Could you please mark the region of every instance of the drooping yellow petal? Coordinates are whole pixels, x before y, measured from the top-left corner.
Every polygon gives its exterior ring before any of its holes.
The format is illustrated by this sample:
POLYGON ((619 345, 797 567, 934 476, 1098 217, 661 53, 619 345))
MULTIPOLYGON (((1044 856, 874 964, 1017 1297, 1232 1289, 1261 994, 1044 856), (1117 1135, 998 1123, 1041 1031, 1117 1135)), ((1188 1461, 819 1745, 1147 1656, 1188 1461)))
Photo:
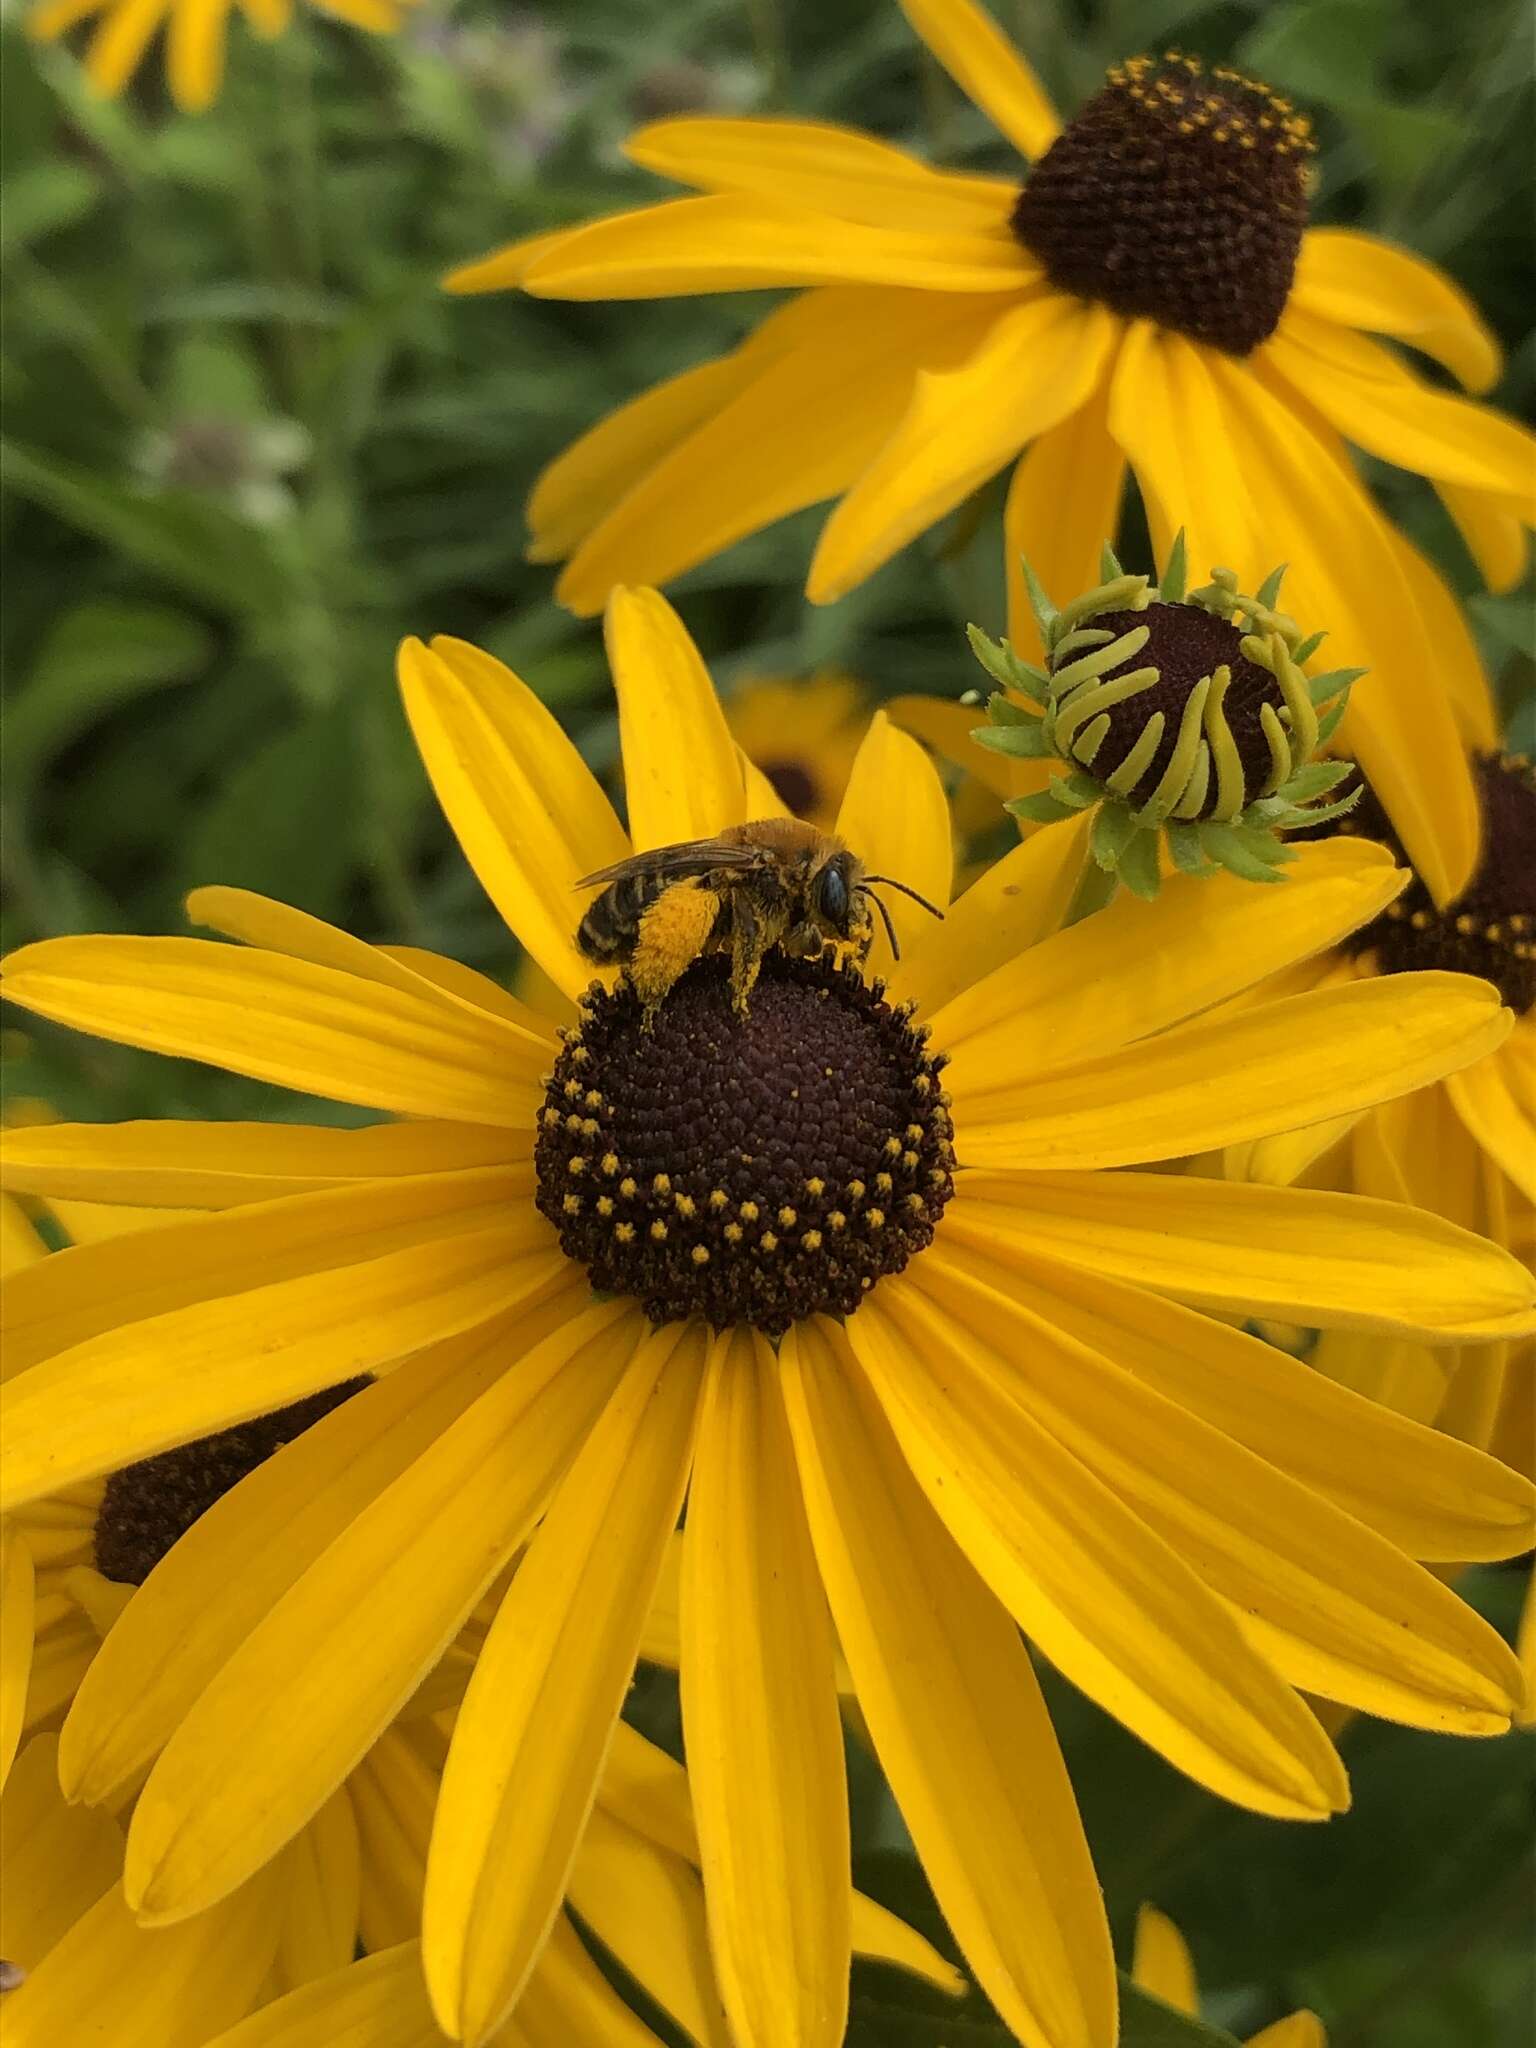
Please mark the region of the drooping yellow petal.
POLYGON ((95 936, 41 941, 11 955, 5 965, 4 993, 24 1007, 64 1024, 130 1045, 197 1060, 307 1093, 415 1115, 527 1128, 541 1099, 536 1062, 501 1021, 473 1016, 437 993, 413 994, 285 955, 195 939, 95 936))
POLYGON ((1105 309, 1051 292, 1002 311, 972 357, 952 370, 919 373, 908 409, 889 440, 836 508, 821 535, 806 584, 812 602, 832 602, 862 581, 916 535, 934 524, 1014 457, 1026 442, 1080 409, 1098 382, 1118 328, 1105 309))
POLYGON ((993 299, 881 288, 833 287, 806 293, 771 315, 741 353, 751 369, 739 389, 659 458, 589 531, 556 586, 560 601, 583 614, 599 610, 614 583, 661 583, 780 517, 843 492, 856 480, 895 427, 909 400, 915 372, 961 360, 996 316, 993 299))
POLYGON ((1529 506, 1536 486, 1536 443, 1515 421, 1485 406, 1434 390, 1411 372, 1389 349, 1365 336, 1293 310, 1280 331, 1264 344, 1259 359, 1268 364, 1303 401, 1316 407, 1346 439, 1398 467, 1452 485, 1524 499, 1529 506))
POLYGON ((1131 1974, 1135 1983, 1181 2012, 1195 2017, 1199 2010, 1197 1982, 1188 1946, 1174 1922, 1150 1904, 1142 1903, 1137 1913, 1131 1974))
POLYGON ((1530 1085, 1534 1076, 1524 1070, 1514 1038, 1503 1048, 1479 1062, 1447 1077, 1446 1087, 1455 1111, 1478 1143, 1529 1199, 1536 1202, 1536 1096, 1530 1085))
POLYGON ((125 1890, 143 1920, 168 1923, 199 1912, 261 1867, 333 1793, 442 1653, 529 1530, 624 1371, 639 1334, 633 1306, 612 1300, 587 1311, 502 1375, 334 1539, 233 1651, 171 1737, 139 1798, 129 1835, 125 1890), (247 1760, 239 1772, 227 1768, 232 1753, 247 1760))
MULTIPOLYGON (((1520 1688, 1513 1658, 1494 1632, 1437 1579, 1381 1537, 1118 1366, 1032 1315, 1014 1300, 1009 1267, 947 1262, 942 1256, 922 1261, 916 1290, 931 1307, 924 1328, 951 1328, 942 1393, 947 1415, 961 1379, 952 1355, 990 1344, 1000 1399, 1017 1403, 1145 1526, 1148 1541, 1165 1543, 1226 1604, 1259 1656, 1292 1685, 1410 1725, 1470 1734, 1502 1733, 1520 1688)), ((1085 1602, 1095 1636, 1104 1626, 1104 1605, 1085 1602)), ((911 1381, 895 1398, 914 1401, 911 1381)))
POLYGON ((86 53, 85 74, 94 91, 104 97, 115 97, 122 92, 138 66, 149 43, 168 11, 172 0, 122 0, 105 12, 86 53))
MULTIPOLYGON (((1107 908, 1063 931, 1045 930, 1035 943, 974 976, 954 994, 934 1019, 935 1041, 952 1055, 946 1083, 959 1102, 1113 1050, 1208 1010, 1296 961, 1320 952, 1380 912, 1407 881, 1384 847, 1343 839, 1300 847, 1284 886, 1269 892, 1256 916, 1252 884, 1229 875, 1170 877, 1152 904, 1122 896, 1107 908)), ((1070 843, 1053 827, 1054 841, 1064 856, 1070 843)), ((1036 854, 1026 866, 1032 877, 1046 856, 1036 854)), ((1175 1143, 1174 1153, 1196 1149, 1175 1143)))
POLYGON ((1027 558, 1047 592, 1060 604, 1097 585, 1102 546, 1115 540, 1124 490, 1126 460, 1108 430, 1108 398, 1112 365, 1107 359, 1101 369, 1100 386, 1082 407, 1030 442, 1012 476, 1004 513, 1005 556, 1008 581, 1008 636, 1023 659, 1038 663, 1044 652, 1025 588, 1021 563, 1027 558))
POLYGON ((668 601, 652 588, 620 588, 610 596, 605 619, 605 641, 619 701, 620 731, 630 835, 636 852, 713 835, 744 820, 744 789, 738 756, 710 677, 690 635, 668 601))
POLYGON ((1453 712, 1465 740, 1476 749, 1499 752, 1500 719, 1491 684, 1469 624, 1468 617, 1438 569, 1398 531, 1388 535, 1412 594, 1426 636, 1434 647, 1445 690, 1452 700, 1453 712))
POLYGON ((224 1208, 381 1178, 455 1172, 511 1162, 528 1151, 525 1137, 493 1127, 422 1121, 345 1130, 329 1126, 227 1122, 198 1123, 158 1119, 113 1125, 59 1124, 17 1128, 0 1135, 0 1186, 23 1193, 84 1202, 125 1203, 148 1208, 224 1208))
MULTIPOLYGON (((1050 1345, 1050 1334, 1019 1319, 1010 1332, 1000 1316, 986 1333, 954 1327, 953 1287, 936 1296, 932 1258, 922 1260, 917 1276, 928 1288, 894 1290, 865 1304, 847 1328, 851 1346, 879 1398, 908 1464, 954 1539, 1024 1631, 1071 1681, 1180 1769, 1219 1795, 1260 1812, 1291 1819, 1319 1819, 1349 1803, 1345 1775, 1317 1721, 1246 1640, 1237 1623, 1162 1535, 1012 1395, 1007 1361, 993 1348, 1000 1337, 1050 1345)), ((1059 1337, 1052 1366, 1076 1374, 1089 1369, 1089 1355, 1059 1337)))
POLYGON ((32 1554, 24 1531, 12 1520, 0 1521, 0 1788, 4 1785, 20 1741, 31 1671, 35 1604, 35 1580, 32 1554))
POLYGON ((781 1394, 777 1356, 763 1337, 746 1329, 715 1338, 709 1356, 683 1551, 681 1701, 715 1962, 724 2003, 742 2048, 840 2048, 847 2016, 850 1937, 849 1827, 842 1741, 833 1666, 833 1633, 810 1542, 781 1394))
POLYGON ((560 453, 538 476, 526 510, 532 539, 527 558, 540 563, 563 560, 608 514, 616 503, 680 442, 740 392, 756 372, 758 357, 750 345, 655 385, 612 412, 560 453))
POLYGON ((166 50, 166 74, 172 97, 181 110, 196 113, 204 111, 217 100, 223 76, 227 22, 230 0, 176 0, 169 17, 166 50))
POLYGON ((1288 309, 1345 326, 1398 336, 1443 363, 1466 388, 1481 394, 1497 381, 1501 365, 1498 343, 1472 301, 1439 269, 1407 250, 1354 229, 1312 229, 1304 238, 1288 309))
MULTIPOLYGON (((360 1903, 360 1939, 370 1953, 410 1940, 414 1943, 419 1933, 427 1854, 446 1741, 434 1723, 421 1721, 408 1709, 409 1718, 393 1723, 347 1780, 347 1794, 357 1818, 363 1854, 364 1881, 360 1903)), ((424 1975, 420 1994, 426 2003, 424 1975)))
POLYGON ((939 232, 985 232, 1007 222, 1018 190, 1006 181, 941 172, 889 144, 861 132, 830 123, 766 117, 725 118, 709 115, 689 115, 652 122, 628 137, 623 151, 635 163, 701 191, 749 193, 831 217, 867 225, 939 232))
POLYGON ((399 652, 400 685, 412 731, 440 804, 485 891, 526 949, 566 995, 577 996, 592 980, 592 968, 573 943, 583 904, 573 885, 578 878, 626 856, 629 843, 594 776, 548 709, 523 682, 496 660, 464 642, 440 637, 429 647, 410 639, 399 652))
POLYGON ((1059 929, 1083 870, 1087 847, 1087 819, 1073 819, 1037 832, 988 867, 948 909, 942 926, 924 936, 910 959, 903 962, 902 989, 926 1013, 959 1014, 958 998, 976 984, 984 983, 994 970, 1031 950, 1059 929))
POLYGON ((1477 491, 1442 485, 1439 492, 1489 589, 1497 593, 1509 592, 1522 579, 1529 556, 1529 539, 1525 525, 1515 508, 1477 491))
POLYGON ((1381 1329, 1444 1341, 1515 1334, 1532 1322, 1536 1283, 1509 1254, 1425 1211, 1359 1196, 1127 1172, 1041 1174, 964 1173, 942 1228, 964 1233, 982 1249, 1047 1257, 1223 1312, 1264 1315, 1307 1324, 1381 1329))
POLYGON ((570 1470, 520 1566, 481 1653, 456 1728, 432 1841, 423 1922, 424 1959, 434 2009, 444 2030, 476 2047, 494 2031, 525 1985, 556 1914, 633 1663, 644 1617, 686 1484, 704 1356, 702 1332, 671 1325, 643 1342, 570 1470))
POLYGON ((58 1252, 14 1277, 0 1297, 0 1373, 7 1377, 86 1339, 187 1305, 343 1266, 442 1236, 459 1236, 499 1224, 532 1209, 532 1165, 523 1165, 396 1178, 255 1204, 222 1216, 199 1215, 58 1252))
MULTIPOLYGON (((857 754, 838 815, 837 835, 857 854, 871 874, 887 876, 915 890, 942 914, 948 905, 953 869, 953 834, 949 808, 940 779, 920 744, 891 724, 885 713, 876 711, 857 754)), ((896 932, 902 958, 919 957, 937 925, 933 915, 895 889, 879 890, 896 932)), ((876 931, 868 966, 873 974, 900 981, 903 966, 895 961, 879 913, 872 910, 876 931)))
POLYGON ((1039 81, 997 25, 975 0, 901 0, 902 10, 926 45, 966 94, 1028 159, 1042 155, 1060 131, 1060 120, 1039 81))
POLYGON ((744 193, 669 201, 574 230, 534 259, 521 282, 533 296, 577 300, 606 300, 695 295, 725 291, 832 284, 891 285, 947 293, 1007 294, 1037 281, 1040 269, 1000 221, 996 231, 927 231, 864 226, 802 211, 744 193))
POLYGON ((7 1995, 4 2014, 6 2048, 54 2048, 95 2038, 116 2048, 199 2048, 250 2009, 275 1954, 284 1900, 281 1871, 272 1869, 209 1913, 171 1930, 147 1930, 139 1926, 116 1885, 79 1919, 41 1961, 18 1992, 7 1995))
POLYGON ((821 1320, 795 1325, 780 1347, 785 1397, 817 1560, 869 1729, 942 1910, 980 1984, 1027 2048, 1099 2048, 1116 2036, 1116 1991, 1107 1929, 1073 1797, 1028 1657, 1010 1620, 939 1523, 909 1471, 840 1334, 821 1320))
MULTIPOLYGON (((100 1897, 117 1886, 123 1855, 122 1830, 110 1814, 68 1807, 58 1785, 58 1738, 46 1733, 34 1737, 24 1746, 6 1783, 0 1811, 0 1956, 30 1972, 100 1897)), ((7 2043, 10 2013, 6 2010, 7 2043)))
MULTIPOLYGON (((1267 1343, 1140 1287, 1119 1282, 1097 1266, 1072 1267, 1026 1249, 1021 1237, 1006 1244, 1006 1269, 1021 1307, 1064 1330, 1274 1466, 1331 1500, 1412 1556, 1439 1560, 1492 1559, 1517 1553, 1531 1529, 1533 1501, 1527 1482, 1505 1466, 1381 1406, 1376 1387, 1353 1392, 1267 1343)), ((1385 1351, 1395 1344, 1388 1336, 1325 1331, 1323 1347, 1342 1337, 1385 1351)), ((982 1258, 977 1239, 964 1230, 964 1259, 982 1258)), ((950 1257, 948 1229, 938 1253, 950 1257)))
POLYGON ((1410 1091, 1494 1050, 1513 1024, 1492 986, 1466 976, 1433 973, 1396 975, 1298 995, 1193 1024, 1033 1079, 1001 1079, 1002 1061, 984 1069, 974 1058, 950 1081, 956 1095, 957 1146, 962 1160, 981 1166, 1100 1168, 1187 1156, 1288 1128, 1298 1120, 1321 1121, 1410 1091))
POLYGON ((278 1979, 291 1988, 327 1977, 353 1960, 358 1941, 361 1864, 357 1824, 345 1789, 340 1789, 321 1807, 284 1857, 283 1875, 287 1896, 275 1965, 278 1979))
POLYGON ((569 1879, 567 1898, 572 1909, 650 1994, 702 2048, 733 2048, 711 1960, 702 1881, 690 1862, 644 1837, 603 1807, 601 1797, 589 1816, 569 1879))
POLYGON ((1477 851, 1477 810, 1468 767, 1416 604, 1381 517, 1335 436, 1309 407, 1302 411, 1273 395, 1253 368, 1140 321, 1131 324, 1117 362, 1110 408, 1111 431, 1130 457, 1145 496, 1159 560, 1182 525, 1192 561, 1230 566, 1244 587, 1253 588, 1281 561, 1288 564, 1282 602, 1311 629, 1326 629, 1329 665, 1363 666, 1370 672, 1355 685, 1338 747, 1359 758, 1418 870, 1439 901, 1448 901, 1466 885, 1477 851))
POLYGON ((7 1507, 278 1407, 359 1373, 374 1371, 554 1289, 563 1277, 561 1254, 520 1245, 513 1226, 428 1243, 342 1268, 203 1302, 93 1337, 18 1376, 7 1395, 7 1424, 0 1468, 7 1507))
POLYGON ((557 1914, 542 1952, 518 2004, 517 2015, 499 2039, 512 2048, 563 2048, 578 2042, 589 2048, 656 2048, 656 2036, 621 1999, 600 1970, 564 1914, 557 1914))
POLYGON ((419 1942, 411 1940, 368 1955, 265 2006, 207 2044, 207 2048, 439 2048, 442 2037, 433 2020, 421 1968, 419 1942))

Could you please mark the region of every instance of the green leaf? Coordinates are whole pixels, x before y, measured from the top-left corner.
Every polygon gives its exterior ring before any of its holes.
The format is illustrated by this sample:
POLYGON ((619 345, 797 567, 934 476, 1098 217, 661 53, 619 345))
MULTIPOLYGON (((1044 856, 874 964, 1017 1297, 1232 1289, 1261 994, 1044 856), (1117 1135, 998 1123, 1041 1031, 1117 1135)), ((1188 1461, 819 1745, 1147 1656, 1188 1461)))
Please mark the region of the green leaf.
POLYGON ((1188 571, 1185 529, 1180 528, 1173 541, 1159 583, 1160 601, 1170 604, 1182 603, 1185 598, 1188 571))
POLYGON ((215 883, 255 890, 321 915, 334 913, 356 861, 351 821, 353 806, 353 758, 348 721, 339 713, 326 713, 301 723, 235 763, 219 789, 198 814, 186 842, 183 879, 186 888, 215 883))
POLYGON ((1104 802, 1095 816, 1090 834, 1090 852, 1097 865, 1107 872, 1113 872, 1118 868, 1129 845, 1140 829, 1133 814, 1122 803, 1104 802))
POLYGON ((82 164, 65 161, 36 163, 6 177, 0 189, 0 253, 8 254, 84 218, 101 197, 102 183, 96 173, 82 164))
POLYGON ((44 641, 27 680, 7 712, 5 742, 0 767, 7 783, 23 788, 60 749, 123 702, 144 692, 183 681, 206 664, 212 637, 199 621, 164 606, 91 600, 63 614, 44 641))
POLYGON ((1154 1995, 1133 1984, 1123 1972, 1120 1977, 1121 2015, 1120 2048, 1237 2048, 1236 2038, 1225 2030, 1176 2011, 1154 1995))
POLYGON ((231 613, 258 612, 282 607, 287 597, 285 582, 266 536, 208 501, 188 494, 151 495, 125 487, 46 453, 9 444, 0 449, 0 481, 201 601, 231 613))
POLYGON ((1142 900, 1153 901, 1159 893, 1161 882, 1159 858, 1159 835, 1153 831, 1138 831, 1127 843, 1121 854, 1117 869, 1121 882, 1142 900))

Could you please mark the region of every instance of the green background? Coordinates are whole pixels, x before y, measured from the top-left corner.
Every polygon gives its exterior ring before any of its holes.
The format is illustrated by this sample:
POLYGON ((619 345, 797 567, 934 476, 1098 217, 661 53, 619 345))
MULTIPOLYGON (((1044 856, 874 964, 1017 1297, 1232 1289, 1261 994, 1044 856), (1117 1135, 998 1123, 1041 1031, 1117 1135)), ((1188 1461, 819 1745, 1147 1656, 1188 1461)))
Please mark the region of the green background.
MULTIPOLYGON (((657 187, 617 154, 627 128, 667 111, 787 111, 851 121, 949 162, 1007 169, 1007 151, 919 49, 892 0, 572 0, 564 6, 422 8, 406 34, 386 41, 307 21, 269 47, 235 26, 222 104, 196 120, 169 108, 153 55, 124 103, 91 100, 70 53, 28 45, 10 8, 3 33, 4 661, 8 732, 1 763, 6 943, 83 930, 178 931, 184 891, 213 880, 266 890, 375 938, 429 944, 501 973, 512 952, 434 810, 394 696, 393 649, 403 633, 457 632, 502 655, 554 706, 597 767, 611 767, 617 734, 598 630, 553 605, 551 572, 523 562, 522 501, 541 464, 615 402, 729 344, 760 311, 761 297, 606 307, 441 296, 441 271, 517 235, 649 196, 657 187)), ((1521 2048, 1531 2029, 1530 1772, 1518 1741, 1454 1742, 1361 1723, 1347 1737, 1356 1811, 1325 1828, 1281 1827, 1218 1807, 1054 1681, 1051 1690, 1120 1935, 1144 1897, 1174 1913, 1191 1941, 1214 2019, 1243 2030, 1308 2001, 1329 2019, 1336 2048, 1521 2048)), ((1307 105, 1321 132, 1319 218, 1393 234, 1444 265, 1481 303, 1509 352, 1498 402, 1529 417, 1536 385, 1529 177, 1533 107, 1530 9, 1493 0, 1309 0, 1191 7, 1182 0, 999 0, 998 10, 1063 108, 1080 103, 1110 60, 1169 42, 1251 68, 1307 105)), ((721 681, 846 664, 878 695, 971 686, 962 623, 1002 624, 995 489, 835 607, 815 610, 799 594, 817 516, 792 520, 689 575, 672 592, 721 681)), ((273 1090, 14 1021, 4 1040, 9 1088, 78 1117, 271 1111, 273 1090)), ((860 1973, 852 2038, 865 2046, 998 2041, 983 2008, 929 2014, 899 1976, 860 1973)), ((1530 589, 1470 607, 1518 746, 1536 744, 1530 589)), ((854 1754, 860 1876, 916 1918, 929 1910, 888 1797, 854 1754)), ((1426 486, 1380 468, 1382 495, 1465 593, 1471 566, 1426 486)), ((1491 1569, 1471 1577, 1473 1598, 1509 1629, 1524 1575, 1491 1569)), ((660 1678, 636 1694, 636 1715, 665 1736, 674 1705, 660 1678)), ((1128 2040, 1192 2038, 1142 2011, 1128 2040)))

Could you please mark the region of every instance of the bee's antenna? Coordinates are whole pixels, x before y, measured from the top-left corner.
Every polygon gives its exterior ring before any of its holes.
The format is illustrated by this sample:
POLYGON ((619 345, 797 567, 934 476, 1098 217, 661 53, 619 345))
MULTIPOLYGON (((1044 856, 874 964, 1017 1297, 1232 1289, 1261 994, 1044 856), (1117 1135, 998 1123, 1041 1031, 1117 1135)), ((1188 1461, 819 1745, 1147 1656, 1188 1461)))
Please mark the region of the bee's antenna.
POLYGON ((888 937, 894 961, 900 959, 899 945, 889 912, 882 900, 866 887, 861 887, 860 892, 874 902, 881 916, 888 937))
POLYGON ((864 884, 877 883, 895 888, 937 918, 942 920, 944 913, 916 891, 901 881, 880 875, 872 875, 866 874, 863 878, 864 884))

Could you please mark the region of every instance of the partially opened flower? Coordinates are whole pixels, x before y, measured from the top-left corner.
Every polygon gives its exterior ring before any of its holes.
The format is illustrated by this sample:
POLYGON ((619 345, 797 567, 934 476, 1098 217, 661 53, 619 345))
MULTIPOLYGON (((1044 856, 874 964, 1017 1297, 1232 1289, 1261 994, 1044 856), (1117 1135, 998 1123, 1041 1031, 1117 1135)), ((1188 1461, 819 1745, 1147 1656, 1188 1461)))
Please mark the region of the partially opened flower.
MULTIPOLYGON (((1173 1921, 1150 1904, 1141 1905, 1136 1922, 1132 1969, 1133 1981, 1175 2009, 1192 2017, 1199 2017, 1198 1985, 1193 1961, 1183 1936, 1173 1921)), ((1281 2018, 1248 2037, 1246 2048, 1327 2048, 1326 2032, 1316 2014, 1304 2008, 1281 2018)))
POLYGON ((1520 1693, 1515 1661, 1489 1629, 1405 1553, 1503 1556, 1531 1540, 1533 1490, 1495 1460, 1377 1408, 1204 1311, 1266 1313, 1472 1343, 1531 1327, 1536 1284, 1507 1252, 1399 1205, 1135 1170, 1381 1100, 1480 1056, 1509 1029, 1495 991, 1465 976, 1402 976, 1208 1018, 1204 1012, 1377 915, 1403 882, 1384 849, 1344 842, 1306 848, 1257 919, 1246 884, 1189 876, 1055 932, 1083 861, 1076 827, 1041 831, 951 903, 949 812, 922 749, 876 717, 838 817, 849 850, 948 914, 941 923, 898 892, 867 969, 771 951, 743 1015, 723 956, 706 950, 644 1021, 631 986, 598 982, 575 943, 580 878, 647 850, 776 816, 773 793, 734 748, 697 652, 655 593, 618 591, 609 612, 630 828, 532 691, 487 655, 454 640, 401 650, 405 706, 440 799, 489 894, 568 1004, 561 1032, 457 961, 374 945, 240 890, 198 891, 192 915, 244 943, 111 937, 45 941, 11 958, 7 989, 42 1016, 400 1116, 376 1129, 172 1123, 17 1132, 6 1149, 11 1185, 40 1194, 218 1206, 221 1213, 54 1257, 12 1283, 0 1505, 8 1508, 365 1372, 379 1377, 280 1453, 178 1544, 189 1584, 240 1561, 240 1634, 209 1649, 206 1617, 139 1597, 112 1631, 63 1732, 67 1788, 105 1800, 155 1760, 129 1829, 126 1896, 147 1922, 173 1925, 244 1883, 323 1807, 523 1549, 475 1664, 448 1756, 427 1871, 422 1955, 435 2015, 456 2039, 486 2041, 522 1992, 567 1885, 684 1496, 680 1686, 712 1956, 727 2015, 747 2039, 833 2048, 846 2017, 852 1899, 835 1646, 937 1895, 978 1980, 1024 2042, 1106 2048, 1116 2030, 1112 1952, 1087 1848, 1019 1627, 1073 1680, 1204 1786, 1268 1815, 1321 1819, 1348 1799, 1342 1765, 1296 1687, 1449 1732, 1502 1730, 1520 1693), (281 1465, 286 1516, 243 1502, 281 1465))
POLYGON ((1498 350, 1475 310, 1447 278, 1409 253, 1354 230, 1307 230, 1311 144, 1305 118, 1261 83, 1181 55, 1123 63, 1064 129, 1026 66, 975 0, 903 0, 903 10, 938 59, 1034 168, 1019 181, 941 171, 855 130, 785 119, 674 118, 643 129, 627 145, 634 161, 701 193, 514 244, 454 273, 449 287, 583 300, 665 297, 750 288, 806 288, 732 353, 663 383, 601 422, 543 473, 529 505, 534 559, 567 561, 557 591, 578 612, 597 611, 614 583, 660 583, 789 512, 835 498, 808 575, 813 600, 836 600, 1019 455, 1005 513, 1015 645, 1038 655, 1016 565, 1027 554, 1047 588, 1074 592, 1093 582, 1101 539, 1114 533, 1128 463, 1137 478, 1160 560, 1183 525, 1195 560, 1228 562, 1247 590, 1284 559, 1296 614, 1334 621, 1333 659, 1371 672, 1356 694, 1342 744, 1401 799, 1405 843, 1440 901, 1464 885, 1475 858, 1474 800, 1450 737, 1447 691, 1481 689, 1476 653, 1442 582, 1371 501, 1345 443, 1433 479, 1495 588, 1519 578, 1535 468, 1529 436, 1502 415, 1435 390, 1370 333, 1406 340, 1479 392, 1497 377, 1498 350))
MULTIPOLYGON (((251 29, 264 38, 276 37, 290 26, 295 0, 37 0, 25 18, 27 32, 38 40, 54 41, 86 19, 97 21, 85 58, 86 76, 97 93, 113 98, 126 89, 157 32, 164 28, 166 77, 173 100, 186 112, 203 112, 217 100, 224 77, 227 23, 236 6, 251 29)), ((305 0, 318 12, 375 33, 396 32, 415 0, 305 0)))

